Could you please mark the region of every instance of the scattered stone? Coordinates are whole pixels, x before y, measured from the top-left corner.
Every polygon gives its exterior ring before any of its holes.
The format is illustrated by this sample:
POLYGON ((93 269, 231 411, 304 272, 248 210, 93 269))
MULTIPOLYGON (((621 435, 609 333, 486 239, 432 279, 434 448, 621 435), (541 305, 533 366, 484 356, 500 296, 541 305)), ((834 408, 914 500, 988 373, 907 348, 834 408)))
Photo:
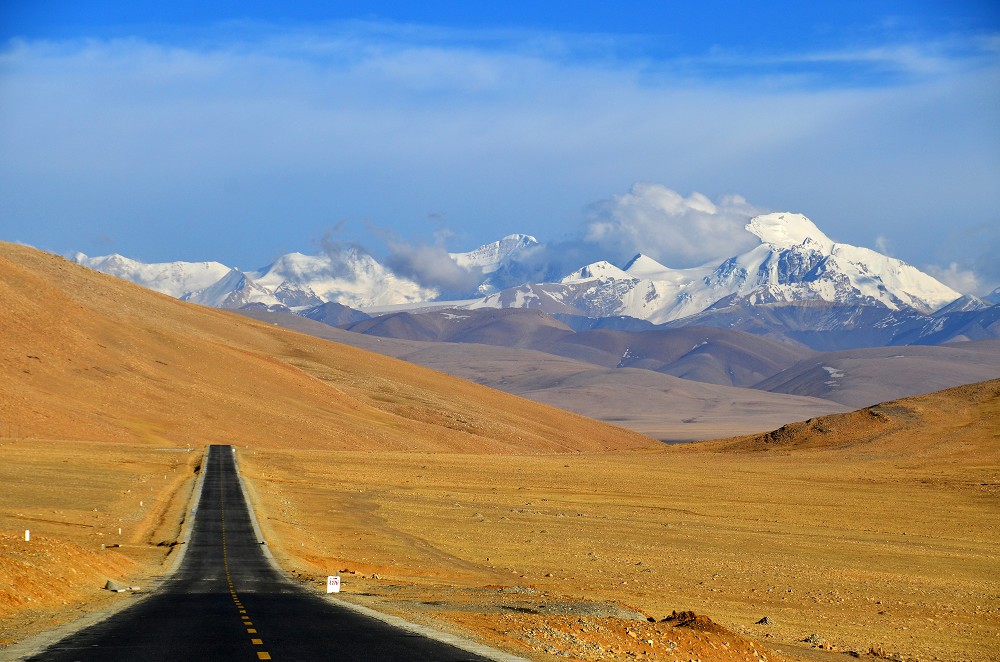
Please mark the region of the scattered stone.
POLYGON ((773 625, 773 621, 770 620, 768 616, 765 616, 755 623, 761 625, 773 625))
POLYGON ((675 610, 671 615, 661 620, 661 622, 668 623, 675 627, 687 628, 709 632, 724 633, 728 632, 723 628, 716 624, 707 616, 703 615, 699 615, 692 611, 684 611, 678 612, 675 610))
POLYGON ((824 641, 818 634, 814 633, 802 640, 802 641, 806 643, 813 644, 820 644, 824 641))
POLYGON ((114 581, 109 579, 105 584, 104 589, 114 592, 126 592, 130 588, 114 581))

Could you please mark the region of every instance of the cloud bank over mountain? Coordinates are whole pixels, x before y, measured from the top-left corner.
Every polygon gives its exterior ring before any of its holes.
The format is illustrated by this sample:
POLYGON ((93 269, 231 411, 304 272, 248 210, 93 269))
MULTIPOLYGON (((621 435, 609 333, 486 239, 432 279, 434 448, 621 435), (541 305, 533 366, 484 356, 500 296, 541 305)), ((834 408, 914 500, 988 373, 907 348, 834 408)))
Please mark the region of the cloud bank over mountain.
POLYGON ((600 246, 606 254, 629 254, 643 253, 665 264, 676 267, 698 266, 721 255, 736 255, 752 248, 760 241, 743 229, 750 219, 763 211, 749 204, 742 196, 729 195, 714 203, 705 195, 695 192, 687 197, 660 184, 637 183, 626 193, 595 204, 585 229, 584 240, 600 246))
POLYGON ((390 253, 385 260, 385 264, 397 274, 411 279, 426 287, 438 290, 444 298, 464 295, 474 288, 482 279, 483 274, 481 269, 457 264, 442 244, 413 243, 400 240, 389 240, 390 253))

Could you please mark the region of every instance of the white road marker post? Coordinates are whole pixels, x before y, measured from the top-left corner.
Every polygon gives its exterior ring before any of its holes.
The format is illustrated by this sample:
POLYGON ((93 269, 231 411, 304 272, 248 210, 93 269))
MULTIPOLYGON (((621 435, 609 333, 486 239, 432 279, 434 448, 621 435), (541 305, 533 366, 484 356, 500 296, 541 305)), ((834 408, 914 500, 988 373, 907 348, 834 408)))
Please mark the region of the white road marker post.
POLYGON ((25 530, 24 538, 26 542, 29 542, 30 540, 30 530, 25 529, 27 530, 25 530))
POLYGON ((327 593, 339 593, 341 585, 339 576, 328 576, 327 581, 327 593))

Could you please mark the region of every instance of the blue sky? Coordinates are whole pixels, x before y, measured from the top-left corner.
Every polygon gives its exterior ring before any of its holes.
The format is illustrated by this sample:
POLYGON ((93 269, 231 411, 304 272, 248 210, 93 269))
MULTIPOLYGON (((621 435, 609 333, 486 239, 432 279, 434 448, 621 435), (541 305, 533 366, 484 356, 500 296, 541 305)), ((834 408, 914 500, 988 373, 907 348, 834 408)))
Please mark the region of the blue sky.
POLYGON ((698 2, 458 3, 50 2, 0 3, 0 237, 63 253, 124 254, 144 261, 213 260, 251 270, 288 251, 317 252, 325 241, 360 242, 377 256, 424 244, 463 251, 513 232, 529 232, 544 241, 586 244, 593 256, 622 261, 640 249, 673 266, 689 266, 730 247, 725 236, 686 213, 642 220, 645 233, 690 237, 690 241, 587 242, 588 229, 619 208, 636 182, 660 185, 691 201, 700 192, 733 218, 755 211, 787 210, 805 213, 835 240, 879 249, 926 269, 957 289, 982 293, 1000 285, 1000 14, 997 2, 698 2))

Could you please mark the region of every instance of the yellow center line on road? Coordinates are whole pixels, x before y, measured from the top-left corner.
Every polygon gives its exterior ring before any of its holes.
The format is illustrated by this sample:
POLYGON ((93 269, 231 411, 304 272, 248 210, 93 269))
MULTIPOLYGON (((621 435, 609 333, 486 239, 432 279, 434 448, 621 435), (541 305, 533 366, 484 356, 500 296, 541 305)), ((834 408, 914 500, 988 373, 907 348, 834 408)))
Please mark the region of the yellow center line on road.
MULTIPOLYGON (((220 496, 222 531, 222 548, 225 573, 229 590, 244 626, 247 627, 247 631, 248 635, 258 634, 257 630, 252 627, 253 625, 247 612, 239 598, 231 574, 228 561, 228 554, 225 521, 225 497, 223 492, 220 496)), ((269 653, 265 651, 258 651, 257 656, 258 660, 270 660, 272 659, 269 653)), ((251 643, 256 646, 263 645, 263 640, 259 638, 251 638, 251 643)))

